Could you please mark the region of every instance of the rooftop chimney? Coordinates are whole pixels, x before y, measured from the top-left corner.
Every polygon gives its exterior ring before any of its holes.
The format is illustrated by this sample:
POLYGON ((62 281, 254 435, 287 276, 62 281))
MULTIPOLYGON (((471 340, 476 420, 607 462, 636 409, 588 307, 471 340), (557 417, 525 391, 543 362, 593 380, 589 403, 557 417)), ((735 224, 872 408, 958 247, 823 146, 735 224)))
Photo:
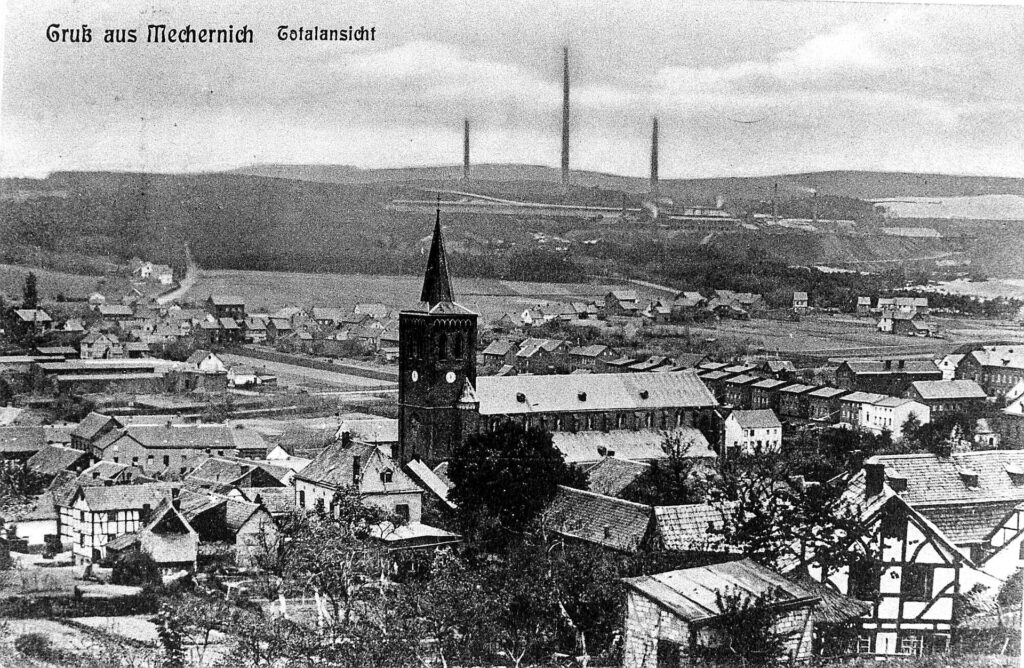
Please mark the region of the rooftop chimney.
POLYGON ((888 483, 893 490, 898 493, 904 492, 907 490, 908 480, 906 476, 897 474, 892 474, 887 477, 888 483))
POLYGON ((652 128, 651 153, 650 178, 650 189, 653 197, 657 198, 659 194, 658 171, 658 119, 654 116, 652 128))
POLYGON ((561 166, 562 174, 562 185, 567 188, 570 184, 569 165, 569 135, 570 101, 569 58, 569 52, 568 47, 564 47, 563 52, 563 101, 562 124, 561 166))
POLYGON ((464 119, 464 128, 463 167, 463 180, 469 180, 470 170, 470 124, 469 119, 464 119))
POLYGON ((865 463, 864 467, 865 473, 865 497, 869 499, 882 493, 885 477, 885 468, 884 464, 878 463, 865 463))

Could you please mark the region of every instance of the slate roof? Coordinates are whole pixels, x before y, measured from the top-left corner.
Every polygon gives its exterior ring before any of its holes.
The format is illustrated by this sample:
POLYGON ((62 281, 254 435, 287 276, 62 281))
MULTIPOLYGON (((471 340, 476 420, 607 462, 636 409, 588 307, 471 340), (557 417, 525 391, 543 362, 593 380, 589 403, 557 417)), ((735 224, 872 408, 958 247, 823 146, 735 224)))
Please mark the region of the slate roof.
POLYGON ((1024 346, 1017 346, 1013 347, 1003 346, 991 347, 980 350, 973 351, 970 355, 980 364, 987 367, 1002 368, 1024 369, 1024 346))
POLYGON ((861 392, 853 392, 839 399, 842 402, 846 402, 868 404, 873 404, 887 397, 887 395, 875 393, 861 392))
POLYGON ((291 471, 288 469, 250 460, 212 456, 205 459, 190 473, 188 477, 216 482, 233 484, 257 468, 261 469, 273 478, 284 484, 282 481, 287 478, 291 471))
POLYGON ((939 457, 933 454, 887 455, 870 458, 869 463, 880 463, 885 465, 887 474, 894 473, 907 478, 907 490, 900 494, 909 504, 923 510, 923 506, 1006 501, 1024 501, 1024 475, 1011 475, 1011 471, 1024 470, 1024 450, 990 450, 959 453, 954 453, 949 457, 939 457), (960 471, 976 472, 978 479, 978 487, 968 487, 960 471))
POLYGON ((503 340, 496 341, 492 341, 482 352, 483 355, 492 355, 503 356, 517 347, 516 345, 511 342, 503 340))
MULTIPOLYGON (((662 460, 669 458, 662 445, 666 436, 665 432, 652 429, 640 429, 642 430, 582 431, 574 433, 561 431, 552 433, 553 444, 562 454, 568 464, 583 464, 600 461, 608 454, 613 454, 619 458, 637 461, 662 460)), ((715 458, 716 454, 710 448, 707 440, 697 429, 682 427, 670 431, 693 445, 685 456, 695 458, 715 458)))
POLYGON ((398 420, 391 418, 379 418, 377 419, 360 419, 344 420, 338 430, 338 433, 347 432, 352 439, 369 443, 398 443, 398 420))
POLYGON ((242 492, 250 502, 262 504, 272 516, 288 514, 296 509, 294 488, 286 486, 280 487, 241 488, 242 492))
POLYGON ((255 432, 245 428, 234 428, 217 424, 167 424, 163 425, 129 425, 119 432, 115 440, 120 437, 130 437, 146 448, 181 448, 202 449, 206 448, 229 449, 239 448, 244 449, 261 449, 266 452, 266 442, 255 432))
POLYGON ((603 411, 687 407, 717 407, 718 402, 696 374, 690 371, 660 374, 622 374, 507 376, 482 376, 477 378, 476 393, 480 400, 479 411, 481 415, 494 415, 555 412, 603 411))
POLYGON ((963 399, 987 399, 987 394, 974 380, 937 380, 935 381, 916 381, 911 384, 912 388, 925 400, 937 400, 948 399, 952 400, 963 399))
POLYGON ((770 390, 778 388, 787 384, 788 381, 771 379, 765 379, 751 385, 752 388, 770 390))
POLYGON ((636 552, 648 538, 651 529, 653 512, 650 506, 562 486, 558 490, 545 515, 546 524, 560 535, 592 543, 618 551, 630 553, 636 552))
POLYGON ((714 532, 723 530, 733 505, 717 506, 706 504, 685 504, 672 506, 654 506, 654 514, 656 530, 664 549, 679 551, 736 551, 725 548, 723 534, 714 532))
POLYGON ((993 531, 1019 504, 1016 499, 1002 502, 946 504, 933 506, 920 506, 916 508, 935 525, 941 529, 951 541, 958 545, 982 542, 991 535, 993 531))
POLYGON ((760 598, 775 592, 779 593, 781 600, 769 608, 781 605, 816 605, 820 599, 814 593, 774 572, 747 559, 679 570, 648 576, 624 579, 626 586, 665 607, 682 619, 694 624, 711 621, 722 613, 717 603, 717 594, 731 589, 752 598, 760 598))
POLYGON ((246 501, 242 501, 231 498, 228 498, 226 506, 226 512, 225 517, 227 526, 233 533, 237 533, 250 518, 256 513, 262 509, 266 512, 262 505, 246 501))
POLYGON ((34 454, 44 449, 47 443, 43 426, 9 426, 0 428, 0 453, 25 455, 30 453, 34 454))
POLYGON ((646 471, 650 468, 650 464, 628 460, 617 456, 607 456, 587 471, 588 485, 589 491, 598 494, 616 497, 621 493, 646 471))
POLYGON ((50 444, 30 457, 27 462, 28 467, 41 474, 51 476, 69 468, 81 459, 89 457, 84 451, 58 445, 50 444))
POLYGON ((847 390, 825 386, 811 392, 807 395, 815 398, 832 399, 847 392, 847 390))
POLYGON ((731 417, 733 417, 741 428, 746 429, 758 429, 781 428, 781 423, 773 411, 769 409, 764 409, 760 410, 737 410, 732 412, 731 417))
POLYGON ((450 484, 444 480, 419 459, 414 459, 406 464, 407 471, 415 482, 425 491, 428 491, 450 508, 454 508, 457 506, 449 500, 450 484))
POLYGON ((358 457, 360 462, 359 491, 363 493, 391 493, 420 490, 407 474, 377 446, 356 441, 347 444, 339 439, 318 454, 309 465, 296 474, 296 478, 332 488, 348 487, 352 486, 353 480, 354 458, 358 457), (379 477, 365 475, 377 467, 386 467, 392 470, 393 476, 391 484, 382 482, 379 477))
POLYGON ((599 344, 593 344, 585 346, 578 346, 569 350, 569 356, 592 357, 596 357, 607 351, 612 349, 608 346, 599 344))
POLYGON ((155 508, 166 496, 170 486, 163 483, 147 483, 136 485, 93 486, 84 486, 79 489, 90 510, 94 512, 100 512, 132 509, 141 510, 145 504, 155 508))
POLYGON ((889 360, 890 368, 886 370, 886 360, 845 360, 844 362, 856 375, 903 374, 916 374, 929 373, 941 378, 941 371, 933 360, 903 360, 904 366, 901 370, 898 366, 899 360, 889 360))

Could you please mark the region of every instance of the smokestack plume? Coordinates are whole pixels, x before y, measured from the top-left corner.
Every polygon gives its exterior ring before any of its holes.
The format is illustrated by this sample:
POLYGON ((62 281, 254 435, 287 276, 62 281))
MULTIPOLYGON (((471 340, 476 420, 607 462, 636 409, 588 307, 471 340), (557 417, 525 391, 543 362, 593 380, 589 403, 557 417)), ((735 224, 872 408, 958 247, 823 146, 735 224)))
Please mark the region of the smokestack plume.
POLYGON ((652 131, 651 152, 650 183, 651 192, 654 197, 659 195, 658 176, 658 120, 655 116, 653 119, 652 131))
POLYGON ((570 183, 569 166, 569 134, 570 100, 569 57, 569 52, 568 47, 564 47, 563 54, 563 102, 562 125, 561 169, 562 171, 562 185, 567 187, 570 183))
POLYGON ((469 180, 470 172, 470 124, 469 119, 464 119, 464 139, 463 162, 463 180, 469 180))

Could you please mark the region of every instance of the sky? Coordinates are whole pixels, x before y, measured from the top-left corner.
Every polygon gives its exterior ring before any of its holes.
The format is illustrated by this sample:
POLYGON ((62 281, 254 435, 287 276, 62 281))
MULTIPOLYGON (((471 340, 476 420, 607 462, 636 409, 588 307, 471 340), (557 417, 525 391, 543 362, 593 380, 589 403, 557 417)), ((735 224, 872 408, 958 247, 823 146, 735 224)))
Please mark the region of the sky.
POLYGON ((460 163, 462 118, 471 118, 473 161, 559 165, 561 109, 561 48, 569 45, 572 77, 572 168, 639 176, 648 174, 651 117, 659 117, 661 178, 757 175, 840 169, 930 172, 1024 177, 1024 6, 797 1, 789 2, 726 0, 712 3, 650 0, 444 0, 239 2, 33 0, 5 3, 0 88, 0 175, 41 176, 56 170, 210 171, 263 163, 335 164, 370 168, 460 163), (165 45, 143 43, 147 23, 200 27, 250 26, 255 44, 165 45), (376 26, 374 42, 283 42, 276 39, 277 26, 376 26), (92 27, 93 43, 49 43, 47 25, 92 27), (103 28, 137 28, 142 36, 136 44, 103 44, 103 28))

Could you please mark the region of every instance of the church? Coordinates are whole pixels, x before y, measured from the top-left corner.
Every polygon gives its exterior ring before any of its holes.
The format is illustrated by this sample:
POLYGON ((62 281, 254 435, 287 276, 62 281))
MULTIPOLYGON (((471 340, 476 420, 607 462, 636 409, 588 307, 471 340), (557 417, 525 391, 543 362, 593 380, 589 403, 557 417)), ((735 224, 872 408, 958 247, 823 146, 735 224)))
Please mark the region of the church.
POLYGON ((700 431, 711 444, 717 443, 720 425, 714 396, 692 370, 662 373, 490 376, 476 377, 478 315, 455 301, 443 241, 438 208, 420 300, 421 308, 399 313, 399 442, 395 457, 403 464, 419 458, 432 467, 446 460, 469 434, 489 431, 502 421, 513 420, 529 427, 543 428, 555 434, 634 432, 638 438, 660 439, 663 431, 681 428, 700 431))

